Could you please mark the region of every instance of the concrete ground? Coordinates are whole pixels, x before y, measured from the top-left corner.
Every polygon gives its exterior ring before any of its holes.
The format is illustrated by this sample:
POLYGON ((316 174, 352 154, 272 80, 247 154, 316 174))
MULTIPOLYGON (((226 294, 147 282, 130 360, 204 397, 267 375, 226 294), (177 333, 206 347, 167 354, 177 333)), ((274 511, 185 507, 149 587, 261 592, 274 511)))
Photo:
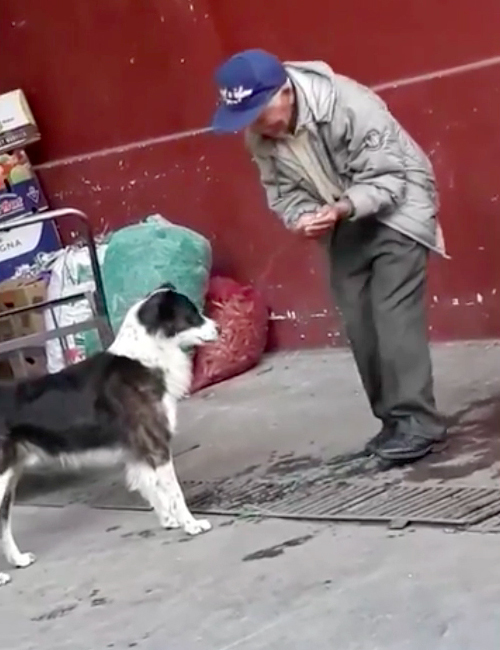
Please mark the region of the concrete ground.
MULTIPOLYGON (((107 507, 124 497, 114 474, 90 474, 72 479, 33 475, 21 491, 22 504, 15 509, 14 524, 20 547, 36 552, 39 562, 27 569, 12 572, 13 583, 0 589, 0 646, 14 650, 93 650, 136 647, 153 650, 228 650, 291 649, 393 650, 497 649, 500 632, 500 545, 498 536, 420 528, 395 532, 383 527, 317 524, 288 521, 213 518, 214 530, 204 536, 186 539, 181 533, 160 531, 151 512, 92 508, 87 505, 107 494, 107 507)), ((341 350, 281 355, 266 360, 256 371, 192 398, 182 406, 176 465, 184 483, 246 476, 246 480, 301 474, 360 448, 375 429, 349 355, 341 350)), ((493 343, 438 346, 434 351, 439 402, 450 417, 452 435, 446 449, 414 467, 396 471, 407 482, 495 486, 500 471, 500 347, 493 343)))

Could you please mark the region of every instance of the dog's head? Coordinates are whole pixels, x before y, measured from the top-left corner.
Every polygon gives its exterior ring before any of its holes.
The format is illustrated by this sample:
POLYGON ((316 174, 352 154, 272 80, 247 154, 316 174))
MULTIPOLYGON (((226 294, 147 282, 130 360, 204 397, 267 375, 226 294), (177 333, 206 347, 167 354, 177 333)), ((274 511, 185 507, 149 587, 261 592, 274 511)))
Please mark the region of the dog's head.
POLYGON ((172 284, 168 283, 162 285, 148 296, 142 303, 137 312, 137 319, 149 335, 169 339, 181 346, 186 347, 198 346, 217 339, 217 327, 214 321, 203 316, 193 302, 186 296, 178 292, 172 284))

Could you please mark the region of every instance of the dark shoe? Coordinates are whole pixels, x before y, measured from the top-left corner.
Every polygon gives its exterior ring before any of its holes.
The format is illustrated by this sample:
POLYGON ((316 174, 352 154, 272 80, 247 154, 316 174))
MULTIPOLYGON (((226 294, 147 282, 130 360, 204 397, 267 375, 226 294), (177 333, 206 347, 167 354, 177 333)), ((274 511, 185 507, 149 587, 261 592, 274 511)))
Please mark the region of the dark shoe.
POLYGON ((407 432, 395 431, 386 441, 375 449, 375 453, 382 459, 386 461, 396 462, 413 461, 421 459, 428 454, 433 451, 434 446, 442 440, 438 441, 420 434, 407 432))
POLYGON ((365 453, 371 455, 376 453, 378 448, 386 442, 395 432, 395 422, 389 421, 384 423, 381 429, 374 437, 369 440, 365 446, 365 453))

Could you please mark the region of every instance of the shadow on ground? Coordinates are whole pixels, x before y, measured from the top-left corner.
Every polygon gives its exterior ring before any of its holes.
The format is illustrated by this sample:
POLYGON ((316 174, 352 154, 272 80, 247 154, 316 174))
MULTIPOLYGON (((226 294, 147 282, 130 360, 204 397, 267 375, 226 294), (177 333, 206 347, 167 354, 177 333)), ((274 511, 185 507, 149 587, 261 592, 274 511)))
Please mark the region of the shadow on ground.
POLYGON ((423 481, 427 479, 437 479, 443 481, 462 479, 469 477, 476 473, 480 473, 491 480, 497 480, 500 476, 500 394, 477 400, 470 403, 455 413, 450 419, 448 440, 441 450, 416 465, 405 470, 405 479, 415 481, 423 481))
POLYGON ((466 405, 448 418, 449 424, 447 441, 432 454, 417 463, 403 467, 388 467, 367 456, 361 451, 337 455, 327 459, 310 456, 296 456, 289 454, 281 456, 273 455, 265 472, 266 477, 285 477, 297 472, 309 474, 320 469, 327 470, 331 479, 344 479, 364 476, 369 477, 381 476, 388 481, 402 479, 413 482, 423 482, 430 480, 441 482, 466 479, 477 475, 478 480, 490 482, 500 478, 500 394, 474 401, 466 405))

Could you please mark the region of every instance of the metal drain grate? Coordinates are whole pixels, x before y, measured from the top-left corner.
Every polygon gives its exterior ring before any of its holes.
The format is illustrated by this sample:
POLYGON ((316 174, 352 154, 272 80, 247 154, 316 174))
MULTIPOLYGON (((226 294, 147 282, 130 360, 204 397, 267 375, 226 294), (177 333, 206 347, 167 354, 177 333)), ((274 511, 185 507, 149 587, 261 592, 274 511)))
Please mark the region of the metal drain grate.
MULTIPOLYGON (((228 479, 212 482, 182 482, 189 507, 197 514, 210 515, 221 514, 235 516, 249 515, 265 517, 331 521, 383 523, 402 528, 409 523, 468 528, 481 532, 500 532, 500 489, 459 486, 455 484, 424 486, 405 483, 391 484, 374 479, 360 478, 334 480, 323 477, 301 477, 281 480, 242 480, 228 479)), ((65 505, 78 502, 97 508, 136 510, 150 510, 149 506, 138 494, 128 492, 120 478, 113 474, 101 483, 94 475, 81 482, 55 476, 49 481, 46 476, 32 477, 33 485, 25 484, 25 493, 19 501, 35 505, 65 505), (41 482, 46 489, 39 494, 31 489, 41 482)))
POLYGON ((337 521, 387 523, 397 526, 403 526, 409 523, 458 527, 481 526, 481 530, 490 530, 487 523, 491 520, 500 531, 500 489, 451 486, 424 487, 409 485, 385 485, 374 482, 357 480, 351 482, 333 483, 309 486, 305 489, 300 485, 283 496, 283 487, 260 485, 245 492, 239 492, 233 501, 227 491, 220 500, 214 499, 214 493, 191 502, 192 509, 201 514, 241 514, 241 509, 252 507, 255 514, 269 517, 337 521))

